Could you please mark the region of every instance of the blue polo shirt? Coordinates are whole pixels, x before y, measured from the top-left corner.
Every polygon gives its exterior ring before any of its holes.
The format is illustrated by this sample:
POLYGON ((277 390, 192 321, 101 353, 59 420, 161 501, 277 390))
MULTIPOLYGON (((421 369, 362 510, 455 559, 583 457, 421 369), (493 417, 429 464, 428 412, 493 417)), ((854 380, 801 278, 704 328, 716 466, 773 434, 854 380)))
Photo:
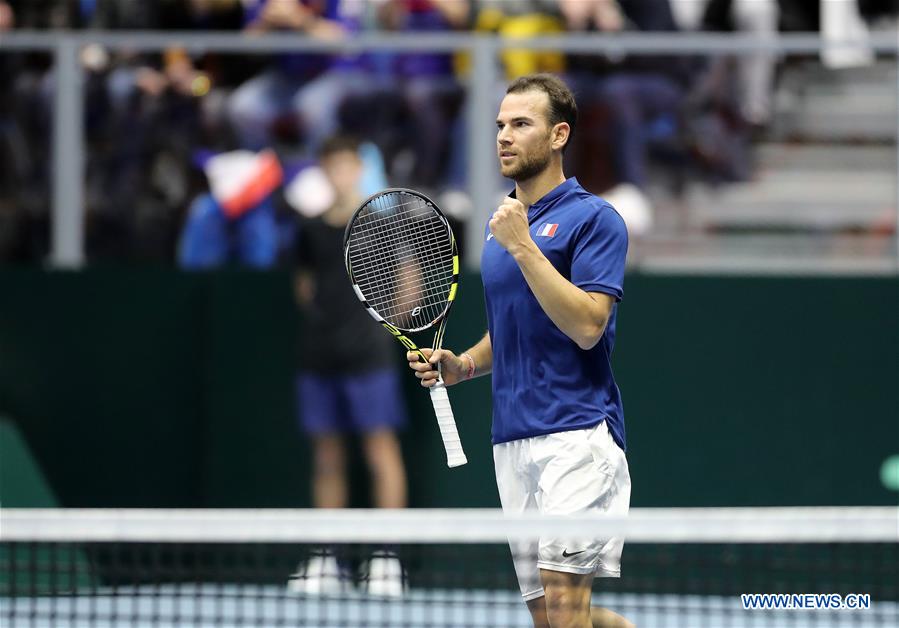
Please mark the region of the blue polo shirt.
POLYGON ((625 449, 625 434, 621 396, 612 374, 611 359, 615 339, 617 303, 623 297, 623 282, 628 239, 625 225, 619 214, 604 200, 588 192, 573 178, 569 178, 528 208, 530 233, 536 244, 561 275, 583 291, 607 293, 616 299, 604 335, 591 350, 582 350, 554 324, 541 307, 512 256, 495 240, 487 227, 481 265, 493 359, 493 416, 492 439, 494 444, 551 433, 592 427, 605 420, 616 443, 625 449))

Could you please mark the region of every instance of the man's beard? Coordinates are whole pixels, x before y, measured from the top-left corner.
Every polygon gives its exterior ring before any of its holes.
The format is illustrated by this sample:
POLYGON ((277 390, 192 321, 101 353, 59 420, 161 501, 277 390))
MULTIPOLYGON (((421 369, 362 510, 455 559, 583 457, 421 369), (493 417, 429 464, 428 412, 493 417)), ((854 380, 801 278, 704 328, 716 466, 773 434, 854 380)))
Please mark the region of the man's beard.
POLYGON ((535 177, 545 170, 549 165, 551 157, 551 151, 547 150, 545 152, 533 154, 526 158, 524 158, 519 155, 520 161, 508 170, 501 170, 502 175, 517 182, 526 181, 535 177))

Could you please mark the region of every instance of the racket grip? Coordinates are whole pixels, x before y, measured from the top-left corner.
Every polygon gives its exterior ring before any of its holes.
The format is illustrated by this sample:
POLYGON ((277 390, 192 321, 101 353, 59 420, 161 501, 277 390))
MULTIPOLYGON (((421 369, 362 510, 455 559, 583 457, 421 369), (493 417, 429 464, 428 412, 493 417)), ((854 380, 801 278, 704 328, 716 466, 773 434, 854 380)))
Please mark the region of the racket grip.
POLYGON ((429 389, 432 403, 434 408, 447 456, 448 467, 452 468, 466 464, 467 460, 462 447, 456 424, 445 386, 441 380, 429 389))

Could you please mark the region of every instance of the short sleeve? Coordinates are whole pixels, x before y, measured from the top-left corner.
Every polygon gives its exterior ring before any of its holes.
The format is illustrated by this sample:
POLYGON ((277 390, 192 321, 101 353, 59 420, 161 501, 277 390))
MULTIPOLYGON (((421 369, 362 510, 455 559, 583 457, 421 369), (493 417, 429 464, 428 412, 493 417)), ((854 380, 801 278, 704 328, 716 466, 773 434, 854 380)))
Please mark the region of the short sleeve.
POLYGON ((623 284, 628 241, 626 226, 620 215, 606 204, 597 212, 589 223, 585 224, 574 245, 571 268, 571 282, 580 289, 589 292, 600 292, 608 294, 620 301, 623 296, 623 284))

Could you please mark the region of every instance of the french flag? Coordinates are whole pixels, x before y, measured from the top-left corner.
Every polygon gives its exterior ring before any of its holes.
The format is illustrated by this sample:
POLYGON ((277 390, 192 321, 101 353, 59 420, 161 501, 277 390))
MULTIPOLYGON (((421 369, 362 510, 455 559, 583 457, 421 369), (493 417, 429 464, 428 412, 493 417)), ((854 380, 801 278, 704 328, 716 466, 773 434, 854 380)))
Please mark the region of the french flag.
POLYGON ((537 236, 553 237, 555 234, 558 227, 558 223, 545 223, 538 229, 537 236))

